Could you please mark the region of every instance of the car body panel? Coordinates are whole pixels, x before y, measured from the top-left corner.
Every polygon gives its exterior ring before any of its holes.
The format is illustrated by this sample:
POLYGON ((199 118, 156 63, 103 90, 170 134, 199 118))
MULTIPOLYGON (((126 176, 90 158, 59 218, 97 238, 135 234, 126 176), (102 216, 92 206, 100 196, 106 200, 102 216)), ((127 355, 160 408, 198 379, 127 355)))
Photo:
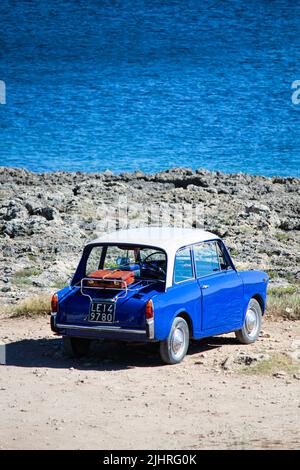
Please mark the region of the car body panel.
POLYGON ((261 305, 262 311, 264 314, 266 307, 267 291, 268 279, 268 275, 266 272, 255 270, 250 270, 248 271, 240 271, 239 274, 242 279, 244 287, 244 317, 246 312, 249 302, 254 296, 258 300, 261 305))
POLYGON ((243 314, 243 282, 238 272, 232 269, 223 272, 200 278, 198 281, 201 291, 202 297, 202 330, 209 333, 209 329, 239 324, 242 322, 243 314))

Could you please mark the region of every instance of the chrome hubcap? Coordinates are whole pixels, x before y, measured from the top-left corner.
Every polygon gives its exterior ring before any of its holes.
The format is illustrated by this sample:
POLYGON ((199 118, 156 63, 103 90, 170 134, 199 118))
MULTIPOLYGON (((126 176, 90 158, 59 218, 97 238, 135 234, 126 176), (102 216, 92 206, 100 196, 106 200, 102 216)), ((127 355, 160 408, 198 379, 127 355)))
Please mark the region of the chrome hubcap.
POLYGON ((245 327, 248 335, 251 337, 255 336, 257 332, 258 325, 258 321, 256 312, 250 308, 249 308, 246 314, 245 323, 245 327))
POLYGON ((176 328, 173 333, 172 337, 171 346, 173 353, 175 356, 176 357, 180 356, 184 348, 185 344, 185 340, 184 333, 181 328, 176 328))

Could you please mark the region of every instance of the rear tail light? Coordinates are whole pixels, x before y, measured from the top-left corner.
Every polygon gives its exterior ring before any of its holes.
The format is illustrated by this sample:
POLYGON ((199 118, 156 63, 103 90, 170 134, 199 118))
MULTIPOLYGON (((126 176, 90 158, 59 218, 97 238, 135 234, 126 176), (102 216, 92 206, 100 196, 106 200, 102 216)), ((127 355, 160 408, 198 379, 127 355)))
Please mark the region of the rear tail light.
POLYGON ((58 298, 57 294, 55 294, 52 296, 51 305, 51 309, 52 313, 57 313, 58 311, 58 298))
POLYGON ((146 319, 148 320, 153 319, 154 315, 154 311, 153 304, 152 300, 149 300, 146 304, 146 319))

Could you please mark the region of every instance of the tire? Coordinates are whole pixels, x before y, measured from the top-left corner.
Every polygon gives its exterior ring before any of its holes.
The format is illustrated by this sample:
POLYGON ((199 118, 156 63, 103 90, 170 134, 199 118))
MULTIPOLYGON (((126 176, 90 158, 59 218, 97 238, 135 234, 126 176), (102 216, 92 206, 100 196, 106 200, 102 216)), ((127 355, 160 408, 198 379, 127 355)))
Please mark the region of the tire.
POLYGON ((79 338, 73 337, 63 336, 62 341, 63 339, 63 351, 66 356, 71 357, 78 357, 76 358, 82 357, 87 355, 89 351, 91 342, 89 339, 83 338, 79 338))
POLYGON ((176 364, 181 362, 185 356, 187 352, 189 345, 189 328, 187 323, 184 319, 180 317, 176 317, 173 322, 172 327, 168 336, 166 340, 160 342, 160 355, 163 362, 167 364, 176 364))
POLYGON ((252 298, 249 303, 247 309, 246 313, 243 327, 239 330, 235 332, 236 337, 239 342, 243 344, 250 344, 256 341, 260 333, 262 320, 262 310, 260 305, 256 299, 252 298))

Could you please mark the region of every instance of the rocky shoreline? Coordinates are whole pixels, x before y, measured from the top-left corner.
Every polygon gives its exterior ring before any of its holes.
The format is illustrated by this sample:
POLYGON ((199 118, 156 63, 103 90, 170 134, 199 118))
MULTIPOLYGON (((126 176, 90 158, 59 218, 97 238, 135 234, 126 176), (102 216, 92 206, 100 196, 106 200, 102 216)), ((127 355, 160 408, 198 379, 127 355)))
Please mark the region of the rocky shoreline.
MULTIPOLYGON (((117 174, 107 171, 103 173, 61 172, 38 174, 15 168, 0 167, 0 297, 3 304, 10 304, 33 293, 60 288, 72 274, 85 242, 94 238, 107 227, 113 228, 115 221, 115 205, 118 197, 125 197, 129 208, 128 218, 130 226, 139 225, 144 219, 150 204, 175 210, 180 207, 201 209, 201 225, 224 238, 238 267, 243 268, 259 268, 268 271, 272 285, 300 284, 300 179, 294 178, 252 176, 247 174, 227 174, 200 169, 196 171, 180 168, 153 174, 145 174, 141 172, 117 174)), ((193 210, 188 222, 193 226, 201 226, 193 210)))

